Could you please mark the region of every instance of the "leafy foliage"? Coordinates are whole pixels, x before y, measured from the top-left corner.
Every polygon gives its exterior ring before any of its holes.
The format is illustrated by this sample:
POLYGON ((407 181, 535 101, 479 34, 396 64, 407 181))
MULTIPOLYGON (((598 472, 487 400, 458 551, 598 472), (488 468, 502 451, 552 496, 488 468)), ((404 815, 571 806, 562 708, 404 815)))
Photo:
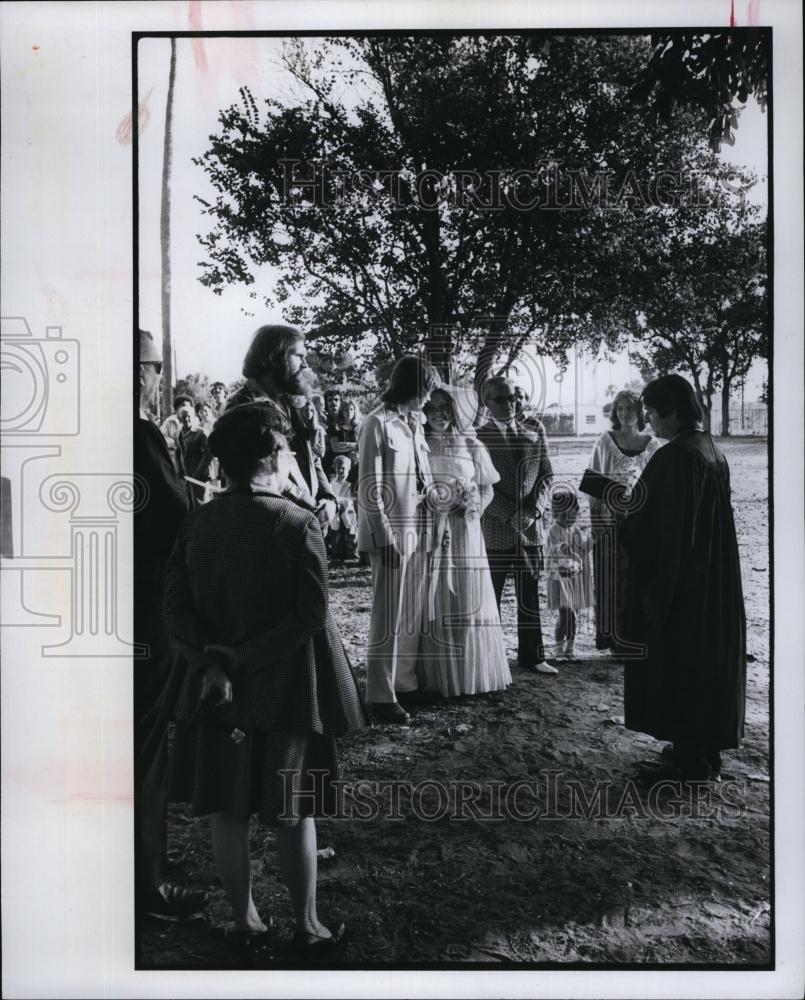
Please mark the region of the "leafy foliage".
POLYGON ((709 121, 708 133, 712 149, 718 152, 723 142, 733 146, 740 112, 735 103, 745 105, 750 95, 754 96, 763 110, 767 103, 770 60, 770 32, 753 28, 734 29, 710 34, 655 34, 651 36, 653 50, 647 65, 632 89, 632 97, 637 101, 647 103, 651 113, 668 122, 678 105, 694 106, 706 111, 709 121))
POLYGON ((477 378, 511 365, 526 346, 561 359, 572 341, 615 346, 626 332, 637 333, 627 277, 640 263, 642 232, 652 215, 666 220, 669 210, 649 202, 638 186, 662 171, 683 173, 696 166, 716 174, 721 167, 707 155, 702 114, 682 112, 672 124, 658 119, 647 124, 629 96, 631 85, 650 55, 648 40, 638 37, 438 36, 316 39, 314 48, 301 39, 285 44, 284 61, 302 93, 291 105, 270 98, 260 107, 248 90, 220 116, 220 130, 198 162, 217 193, 204 207, 214 226, 199 239, 206 252, 201 281, 217 292, 232 281, 255 285, 262 267, 278 269, 281 276, 270 294, 251 292, 268 305, 281 304, 289 320, 305 325, 311 346, 326 356, 350 346, 364 371, 424 346, 441 367, 471 365, 477 378), (596 182, 609 192, 609 206, 596 198, 596 182))
POLYGON ((639 320, 643 329, 641 348, 632 356, 643 376, 649 379, 661 372, 681 371, 691 377, 703 406, 710 412, 714 393, 719 390, 728 401, 731 386, 744 380, 756 358, 768 356, 769 326, 767 283, 767 228, 761 212, 744 198, 733 203, 730 210, 703 214, 696 229, 675 226, 658 233, 653 266, 641 276, 642 291, 636 287, 635 299, 643 305, 639 320))

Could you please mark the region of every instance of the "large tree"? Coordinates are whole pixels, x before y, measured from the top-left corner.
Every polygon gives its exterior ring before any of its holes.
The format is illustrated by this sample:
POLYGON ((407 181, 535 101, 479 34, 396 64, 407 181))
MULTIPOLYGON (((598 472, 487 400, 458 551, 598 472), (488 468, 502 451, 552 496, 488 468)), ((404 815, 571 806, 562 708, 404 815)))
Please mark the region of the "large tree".
POLYGON ((721 168, 706 148, 702 113, 681 112, 671 125, 658 119, 647 125, 629 90, 649 55, 649 42, 641 37, 437 36, 299 40, 286 45, 283 61, 300 88, 296 101, 266 100, 260 107, 248 91, 220 116, 220 130, 199 160, 216 195, 203 202, 213 228, 199 238, 206 252, 201 281, 217 292, 230 282, 254 283, 263 265, 281 274, 274 289, 251 292, 269 304, 282 303, 289 318, 304 324, 322 355, 351 345, 373 365, 424 344, 443 370, 451 358, 472 357, 476 380, 514 360, 526 345, 559 357, 574 340, 615 345, 627 330, 636 331, 627 277, 640 263, 641 235, 647 219, 668 214, 653 186, 659 174, 684 176, 694 163, 715 175, 721 168))
POLYGON ((641 345, 632 357, 647 377, 659 372, 679 371, 691 378, 706 415, 709 430, 714 393, 722 394, 721 434, 729 434, 729 408, 731 389, 745 379, 755 359, 768 356, 769 326, 767 283, 767 229, 760 210, 744 198, 737 198, 719 212, 705 213, 694 228, 672 225, 657 234, 657 248, 650 267, 640 277, 642 290, 635 288, 635 302, 640 304, 641 345))

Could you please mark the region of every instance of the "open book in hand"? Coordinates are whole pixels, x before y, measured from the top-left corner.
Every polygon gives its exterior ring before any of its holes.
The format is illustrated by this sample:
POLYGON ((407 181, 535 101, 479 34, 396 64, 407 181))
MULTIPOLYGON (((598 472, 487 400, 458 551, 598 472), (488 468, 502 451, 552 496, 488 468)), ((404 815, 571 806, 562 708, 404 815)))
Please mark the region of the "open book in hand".
POLYGON ((584 473, 578 489, 590 496, 608 503, 623 503, 628 497, 629 491, 622 483, 594 470, 587 468, 584 473))

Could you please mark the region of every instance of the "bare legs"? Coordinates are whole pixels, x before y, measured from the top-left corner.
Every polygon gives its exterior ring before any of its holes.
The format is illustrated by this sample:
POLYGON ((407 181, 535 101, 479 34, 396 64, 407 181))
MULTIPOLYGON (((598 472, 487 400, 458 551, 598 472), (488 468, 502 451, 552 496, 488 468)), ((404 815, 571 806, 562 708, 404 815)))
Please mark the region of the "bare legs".
POLYGON ((241 822, 221 812, 211 815, 212 847, 218 873, 231 905, 233 916, 233 930, 261 933, 267 929, 259 916, 252 898, 249 847, 249 821, 241 822))
POLYGON ((316 908, 317 858, 317 842, 315 824, 313 817, 304 817, 292 828, 278 828, 276 832, 279 858, 284 878, 290 894, 295 916, 297 932, 311 939, 331 937, 330 931, 318 920, 316 908))
MULTIPOLYGON (((285 881, 291 897, 298 932, 311 939, 331 937, 330 932, 318 919, 316 910, 317 846, 315 823, 311 816, 300 820, 295 827, 276 829, 279 859, 285 881)), ((222 812, 211 816, 212 847, 218 873, 232 908, 234 930, 260 933, 266 930, 252 899, 249 847, 248 822, 238 821, 222 812)))

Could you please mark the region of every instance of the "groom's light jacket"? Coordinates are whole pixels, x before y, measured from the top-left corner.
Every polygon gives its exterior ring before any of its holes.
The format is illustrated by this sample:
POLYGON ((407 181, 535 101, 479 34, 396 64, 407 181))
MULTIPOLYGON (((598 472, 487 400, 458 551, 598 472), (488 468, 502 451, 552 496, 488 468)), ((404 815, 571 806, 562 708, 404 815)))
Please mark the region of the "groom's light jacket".
POLYGON ((422 542, 425 552, 432 548, 432 519, 428 515, 417 485, 415 450, 419 459, 420 471, 426 487, 432 482, 429 460, 429 448, 420 425, 413 435, 408 423, 394 408, 382 404, 367 415, 361 428, 358 443, 359 463, 357 548, 369 552, 395 543, 401 554, 411 554, 422 542))

